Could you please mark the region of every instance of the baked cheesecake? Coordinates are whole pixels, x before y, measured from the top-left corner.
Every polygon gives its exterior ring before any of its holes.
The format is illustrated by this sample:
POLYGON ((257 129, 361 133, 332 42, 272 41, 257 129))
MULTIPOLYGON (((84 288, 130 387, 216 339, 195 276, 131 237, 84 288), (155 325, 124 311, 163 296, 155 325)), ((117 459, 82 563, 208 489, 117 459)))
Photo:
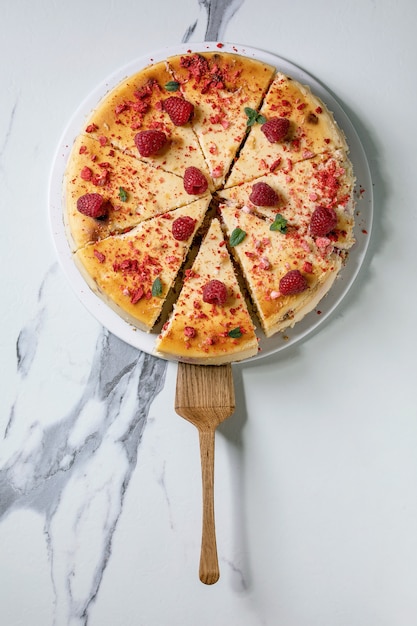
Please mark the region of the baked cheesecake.
POLYGON ((166 358, 178 358, 183 361, 196 364, 219 364, 246 359, 258 353, 258 344, 255 329, 239 286, 218 219, 213 218, 192 267, 185 272, 182 288, 170 318, 165 325, 156 342, 157 354, 166 358))
POLYGON ((200 364, 218 364, 246 359, 258 353, 260 336, 270 337, 294 325, 316 307, 332 286, 354 243, 354 174, 344 134, 323 102, 307 87, 264 62, 220 50, 175 55, 140 70, 109 91, 88 118, 71 148, 64 179, 64 221, 74 260, 90 287, 136 330, 155 333, 155 355, 200 364))
POLYGON ((296 229, 299 235, 311 234, 311 221, 318 208, 334 213, 336 219, 331 229, 320 235, 331 238, 332 245, 341 250, 348 250, 354 243, 354 178, 351 164, 343 151, 339 150, 331 155, 326 153, 296 163, 289 169, 277 169, 249 182, 218 191, 218 195, 222 202, 265 217, 273 221, 280 215, 284 218, 287 232, 296 229))
POLYGON ((97 291, 123 318, 141 330, 148 332, 154 327, 173 286, 178 273, 184 262, 194 237, 202 223, 211 197, 207 195, 183 207, 145 221, 124 234, 111 236, 79 248, 75 255, 75 261, 93 290, 97 291))
POLYGON ((172 95, 170 89, 173 79, 165 61, 150 66, 127 78, 114 88, 99 104, 85 124, 84 132, 97 139, 162 169, 183 177, 186 168, 190 166, 198 168, 212 186, 210 174, 199 143, 190 123, 191 114, 179 124, 172 120, 165 104, 172 95))
POLYGON ((90 242, 96 241, 108 236, 125 232, 143 221, 194 201, 196 197, 187 193, 184 188, 183 178, 140 160, 120 150, 114 148, 106 142, 94 139, 87 135, 80 135, 74 143, 66 172, 66 209, 65 217, 68 235, 72 248, 76 249, 90 242), (102 214, 97 218, 92 216, 87 210, 82 213, 79 209, 80 199, 88 194, 97 194, 102 200, 102 214))
POLYGON ((264 99, 259 112, 259 122, 252 125, 247 139, 226 183, 226 187, 234 186, 253 179, 279 168, 288 169, 295 163, 325 153, 332 154, 337 150, 347 151, 346 138, 336 122, 333 115, 319 98, 312 93, 310 88, 278 71, 264 99))
POLYGON ((194 114, 191 122, 206 160, 215 189, 223 186, 233 161, 245 138, 251 113, 257 112, 275 73, 275 68, 259 61, 232 54, 223 54, 219 52, 205 52, 180 55, 168 59, 168 63, 183 95, 194 106, 194 114))
POLYGON ((318 248, 312 237, 301 235, 295 230, 290 233, 282 232, 282 229, 271 229, 273 222, 235 208, 223 206, 220 209, 229 239, 229 244, 245 278, 255 308, 264 332, 267 337, 292 326, 314 308, 321 299, 329 290, 341 267, 341 257, 329 246, 323 250, 318 248))

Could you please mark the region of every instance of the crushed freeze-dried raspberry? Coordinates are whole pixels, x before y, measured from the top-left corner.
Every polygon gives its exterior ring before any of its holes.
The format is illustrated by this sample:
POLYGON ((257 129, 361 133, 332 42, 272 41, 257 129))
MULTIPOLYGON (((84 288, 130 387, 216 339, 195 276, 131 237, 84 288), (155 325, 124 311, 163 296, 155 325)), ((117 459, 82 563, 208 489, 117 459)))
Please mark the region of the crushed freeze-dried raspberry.
POLYGON ((172 122, 177 126, 182 126, 189 122, 193 116, 194 110, 194 106, 189 102, 181 97, 176 96, 172 96, 163 101, 163 108, 168 114, 172 122))
POLYGON ((80 174, 81 179, 86 180, 91 180, 93 173, 91 169, 87 166, 84 166, 81 171, 80 174))
POLYGON ((228 295, 226 285, 222 282, 216 279, 213 279, 206 284, 203 288, 203 301, 207 303, 214 304, 221 306, 225 305, 228 295))
POLYGON ((270 143, 278 142, 284 140, 288 134, 290 123, 287 118, 277 117, 273 117, 266 121, 261 127, 263 133, 270 143))
POLYGON ((188 239, 193 233, 196 221, 189 216, 181 216, 174 220, 172 224, 172 233, 174 238, 179 241, 184 241, 188 239))
POLYGON ((194 327, 186 326, 184 329, 184 335, 189 338, 194 338, 196 335, 196 330, 194 327))
POLYGON ((134 141, 137 148, 141 156, 146 157, 151 156, 157 153, 167 142, 167 137, 164 132, 157 130, 149 130, 141 131, 135 135, 134 141))
POLYGON ((89 217, 96 218, 102 218, 106 216, 108 212, 108 203, 104 201, 103 196, 97 193, 88 193, 79 197, 77 201, 77 210, 84 215, 89 217))
POLYGON ((104 262, 106 259, 105 255, 103 253, 96 249, 94 249, 94 255, 100 263, 104 263, 104 262))
POLYGON ((258 182, 253 185, 251 193, 249 198, 252 203, 257 206, 276 206, 279 202, 279 197, 275 190, 266 183, 264 182, 258 182))
POLYGON ((330 233, 336 227, 337 223, 337 215, 334 209, 330 207, 331 208, 319 206, 314 211, 311 217, 310 224, 310 231, 311 235, 319 237, 323 237, 330 233))
POLYGON ((282 295, 295 295, 300 293, 304 291, 308 288, 308 284, 306 279, 302 273, 298 270, 290 270, 282 277, 279 283, 279 290, 282 295))
POLYGON ((144 295, 144 290, 142 286, 139 286, 131 295, 131 296, 130 300, 132 304, 136 304, 139 300, 141 300, 144 295))
POLYGON ((206 192, 208 187, 208 183, 205 177, 201 171, 197 167, 191 166, 186 169, 184 175, 184 187, 186 192, 191 195, 198 195, 202 194, 206 192))

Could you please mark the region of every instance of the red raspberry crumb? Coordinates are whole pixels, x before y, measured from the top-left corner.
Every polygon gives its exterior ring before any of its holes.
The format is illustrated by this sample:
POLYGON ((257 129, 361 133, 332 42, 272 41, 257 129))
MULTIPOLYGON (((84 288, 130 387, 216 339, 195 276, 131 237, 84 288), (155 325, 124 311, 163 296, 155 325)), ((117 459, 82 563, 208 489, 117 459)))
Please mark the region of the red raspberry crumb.
POLYGON ((94 255, 100 263, 104 263, 104 262, 106 259, 105 255, 98 250, 96 249, 94 249, 94 255))
POLYGON ((298 270, 290 270, 282 277, 279 283, 279 290, 282 295, 294 295, 300 293, 304 291, 308 288, 308 284, 306 279, 304 275, 298 270))
POLYGON ((84 166, 81 171, 80 174, 81 179, 86 180, 91 180, 93 173, 91 169, 87 166, 84 166))
POLYGON ((174 220, 172 224, 172 233, 174 238, 179 241, 184 241, 188 239, 193 233, 196 221, 189 216, 181 216, 174 220))
POLYGON ((168 114, 172 122, 177 126, 183 126, 192 119, 194 111, 194 106, 189 102, 183 98, 175 96, 172 96, 163 101, 163 108, 168 114))
POLYGON ((206 284, 203 288, 203 301, 210 304, 216 304, 222 307, 226 302, 228 295, 226 285, 222 282, 216 279, 213 279, 206 284))
POLYGON ((186 192, 191 195, 199 195, 205 193, 208 187, 208 183, 205 177, 201 171, 197 167, 191 166, 186 169, 184 175, 184 187, 186 192))
POLYGON ((141 156, 146 157, 151 156, 155 154, 165 145, 167 141, 167 137, 164 132, 157 130, 149 130, 141 131, 135 135, 134 141, 137 148, 141 156))
POLYGON ((141 300, 144 295, 144 290, 142 286, 139 286, 131 295, 130 302, 133 304, 135 304, 141 300))
POLYGON ((194 338, 196 335, 196 330, 194 327, 186 326, 184 329, 184 335, 189 338, 194 338))
POLYGON ((284 140, 287 135, 289 130, 290 124, 288 118, 274 117, 265 122, 261 127, 262 131, 270 143, 278 142, 284 140))
POLYGON ((257 206, 276 206, 279 202, 279 197, 275 190, 266 183, 262 182, 258 182, 253 185, 251 193, 249 198, 252 203, 257 206))
POLYGON ((84 215, 94 218, 101 218, 106 216, 108 211, 108 203, 104 201, 102 195, 97 193, 88 193, 79 197, 77 201, 77 210, 84 215))
POLYGON ((337 215, 334 209, 329 207, 318 206, 314 211, 311 217, 310 224, 310 231, 311 235, 321 237, 325 236, 331 232, 336 227, 337 223, 337 215))

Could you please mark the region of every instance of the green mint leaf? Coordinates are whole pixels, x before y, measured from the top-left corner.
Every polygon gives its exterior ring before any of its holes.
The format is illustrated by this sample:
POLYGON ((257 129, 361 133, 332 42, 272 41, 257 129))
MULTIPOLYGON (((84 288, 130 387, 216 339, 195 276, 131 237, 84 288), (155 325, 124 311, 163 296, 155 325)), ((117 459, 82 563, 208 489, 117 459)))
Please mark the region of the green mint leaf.
POLYGON ((126 191, 123 187, 119 187, 119 197, 122 202, 126 202, 128 198, 128 195, 126 191))
POLYGON ((159 277, 157 277, 153 283, 152 288, 152 296, 157 297, 161 297, 162 295, 162 285, 161 281, 159 277))
POLYGON ((228 336, 232 338, 238 338, 242 336, 242 333, 240 327, 236 327, 228 332, 228 336))
POLYGON ((239 227, 235 229, 232 231, 229 242, 230 246, 233 247, 237 245, 242 242, 245 238, 246 236, 246 232, 241 229, 239 227))
POLYGON ((247 120, 247 127, 251 126, 255 123, 258 112, 250 107, 246 107, 245 106, 244 111, 248 119, 247 120))
POLYGON ((244 111, 248 119, 247 120, 247 126, 248 128, 256 123, 260 123, 262 124, 266 122, 266 118, 262 115, 258 113, 258 111, 249 107, 244 107, 244 111))
POLYGON ((178 91, 179 87, 180 87, 180 83, 176 81, 170 81, 165 84, 165 89, 170 92, 173 92, 178 91))
POLYGON ((286 233, 287 222, 288 222, 282 215, 278 213, 275 217, 274 222, 270 225, 270 230, 274 231, 278 231, 282 233, 286 233))

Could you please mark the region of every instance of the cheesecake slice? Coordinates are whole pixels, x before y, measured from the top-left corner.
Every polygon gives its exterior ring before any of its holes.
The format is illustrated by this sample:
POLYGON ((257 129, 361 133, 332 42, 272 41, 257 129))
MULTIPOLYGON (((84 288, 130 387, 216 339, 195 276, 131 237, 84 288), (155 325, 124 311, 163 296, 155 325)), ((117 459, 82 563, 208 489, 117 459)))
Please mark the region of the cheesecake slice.
POLYGON ((87 245, 75 252, 75 261, 92 289, 96 292, 124 319, 140 329, 148 332, 152 330, 160 314, 180 269, 184 262, 194 237, 203 222, 211 198, 207 196, 188 205, 143 222, 125 234, 114 236, 87 245))
POLYGON ((312 310, 331 287, 342 265, 342 261, 329 242, 324 249, 318 248, 314 240, 308 236, 299 235, 296 230, 288 234, 275 230, 271 230, 271 221, 233 207, 221 206, 220 211, 229 239, 229 244, 239 264, 265 335, 269 337, 278 332, 293 326, 312 310))
POLYGON ((321 100, 311 92, 310 88, 278 71, 260 109, 261 121, 252 125, 249 136, 233 168, 225 186, 229 187, 249 181, 280 168, 288 169, 296 162, 311 158, 318 154, 327 153, 331 154, 340 149, 347 151, 346 137, 336 123, 332 114, 321 100))
POLYGON ((79 135, 74 143, 65 175, 65 192, 66 200, 64 216, 69 239, 73 250, 95 241, 105 238, 112 234, 121 234, 145 220, 194 201, 194 197, 185 192, 183 178, 146 163, 87 135, 79 135), (100 194, 105 212, 98 219, 80 212, 77 207, 79 199, 86 194, 100 194))
POLYGON ((165 358, 173 358, 196 364, 219 364, 246 359, 256 354, 258 350, 258 344, 255 329, 239 286, 218 219, 214 218, 204 239, 191 269, 186 271, 183 286, 170 318, 164 326, 156 344, 156 354, 165 358))
POLYGON ((173 77, 163 61, 147 67, 121 82, 102 100, 85 125, 85 132, 94 137, 159 168, 183 177, 186 169, 191 166, 198 168, 206 178, 209 188, 212 188, 210 174, 196 136, 189 120, 181 125, 175 124, 164 107, 164 102, 173 94, 168 90, 173 77), (139 150, 137 136, 151 131, 165 137, 164 143, 160 145, 151 140, 141 142, 147 144, 147 150, 139 150))
POLYGON ((266 64, 250 58, 218 51, 186 54, 169 58, 168 63, 185 99, 194 105, 194 115, 191 122, 198 139, 216 189, 223 185, 232 163, 246 135, 250 116, 258 109, 275 73, 275 68, 266 64))
POLYGON ((289 169, 278 169, 246 183, 219 191, 218 196, 223 203, 240 208, 247 212, 262 215, 272 221, 283 217, 283 226, 287 232, 296 229, 299 236, 309 235, 311 222, 313 215, 317 216, 317 210, 324 209, 334 211, 335 218, 334 226, 324 235, 330 239, 333 246, 342 250, 350 249, 354 243, 354 178, 351 164, 343 150, 338 150, 332 156, 327 153, 296 163, 289 169), (272 195, 266 191, 263 198, 262 192, 257 192, 263 185, 272 191, 272 195))

